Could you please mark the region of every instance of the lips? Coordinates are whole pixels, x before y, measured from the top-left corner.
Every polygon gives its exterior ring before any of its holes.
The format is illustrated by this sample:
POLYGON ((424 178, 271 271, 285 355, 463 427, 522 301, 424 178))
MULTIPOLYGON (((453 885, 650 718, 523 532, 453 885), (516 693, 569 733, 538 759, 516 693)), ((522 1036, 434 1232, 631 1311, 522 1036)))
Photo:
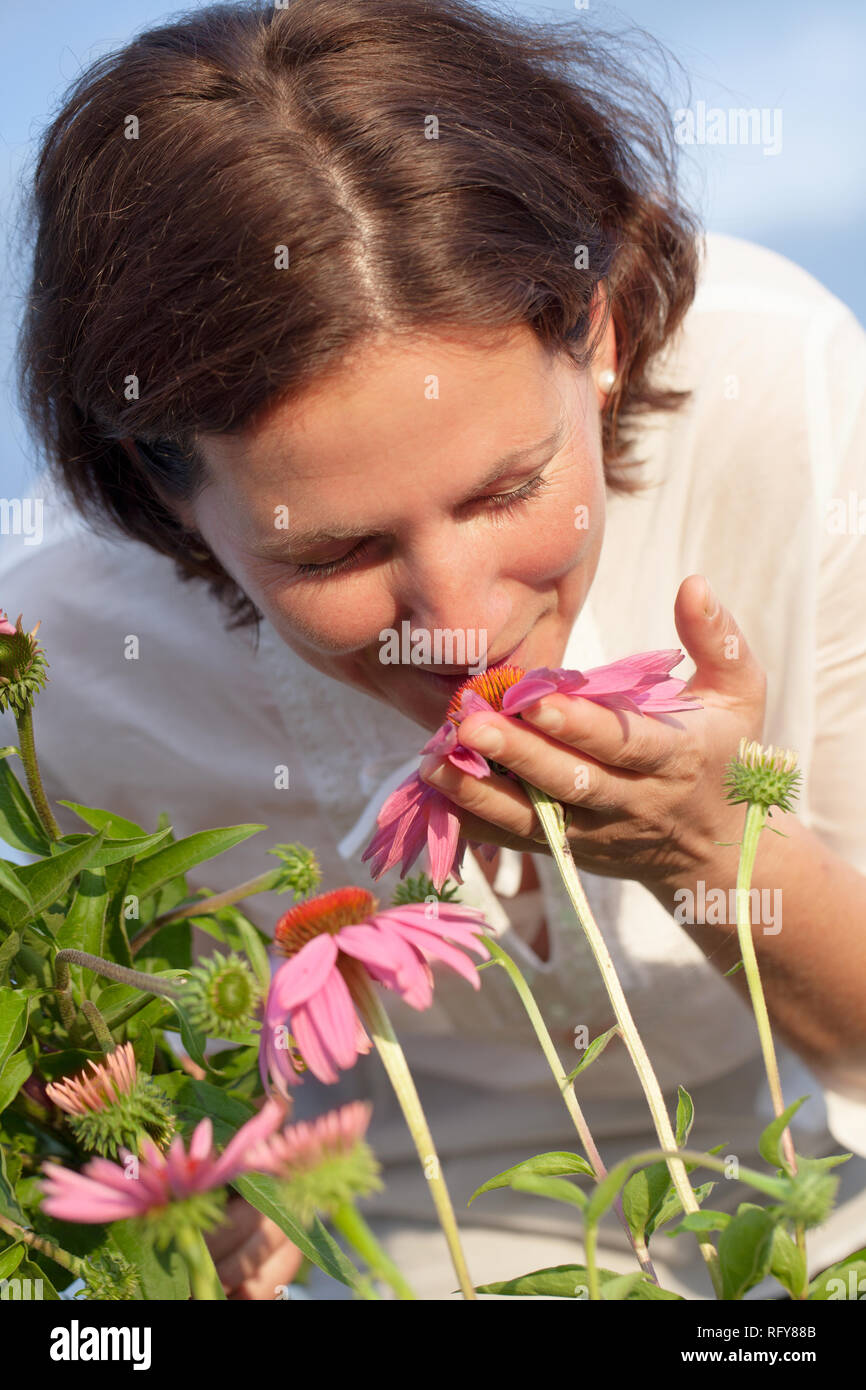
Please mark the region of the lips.
MULTIPOLYGON (((466 668, 456 671, 443 672, 439 671, 435 672, 417 666, 413 668, 425 678, 425 682, 438 691, 451 696, 465 681, 478 672, 466 668)), ((506 664, 520 664, 514 660, 521 644, 519 643, 510 652, 494 660, 487 662, 485 669, 490 670, 506 664)))

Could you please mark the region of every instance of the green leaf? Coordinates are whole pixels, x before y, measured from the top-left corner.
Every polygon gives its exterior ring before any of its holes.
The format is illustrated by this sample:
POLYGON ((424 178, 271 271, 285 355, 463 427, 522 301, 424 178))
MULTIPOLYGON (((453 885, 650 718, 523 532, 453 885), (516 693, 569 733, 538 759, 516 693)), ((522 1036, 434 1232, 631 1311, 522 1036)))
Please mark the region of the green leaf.
MULTIPOLYGON (((507 1281, 476 1286, 478 1294, 494 1294, 512 1296, 538 1296, 568 1298, 582 1300, 588 1299, 588 1274, 586 1266, 576 1264, 556 1266, 534 1271, 507 1281)), ((681 1296, 670 1291, 662 1289, 647 1280, 644 1285, 636 1285, 627 1296, 627 1300, 679 1300, 681 1296)), ((597 1274, 602 1292, 606 1284, 623 1279, 622 1274, 605 1269, 598 1269, 597 1274)))
POLYGON ((54 1081, 86 1069, 89 1061, 100 1062, 103 1058, 102 1051, 68 1048, 61 1051, 44 1053, 40 1057, 40 1072, 47 1081, 54 1081))
POLYGON ((250 823, 231 827, 219 828, 195 833, 137 860, 126 891, 142 899, 151 895, 172 879, 187 872, 191 868, 224 852, 263 829, 267 829, 267 825, 250 823))
MULTIPOLYGON (((90 865, 91 868, 102 867, 135 858, 154 846, 162 843, 170 832, 165 829, 149 835, 134 838, 114 839, 107 839, 102 848, 94 855, 90 865)), ((73 845, 87 842, 92 837, 78 832, 65 834, 60 841, 64 844, 73 845)))
POLYGON ((21 939, 19 933, 12 931, 0 946, 0 986, 2 986, 10 966, 21 946, 21 939))
POLYGON ((602 1301, 618 1301, 628 1299, 632 1291, 639 1282, 646 1281, 646 1277, 642 1270, 637 1270, 600 1283, 600 1293, 602 1301))
POLYGON ((739 959, 728 971, 724 972, 724 977, 730 977, 739 971, 739 970, 744 968, 744 963, 742 959, 739 959))
POLYGON ((235 1180, 231 1185, 253 1206, 274 1221, 300 1251, 329 1276, 352 1288, 357 1288, 360 1275, 317 1217, 308 1229, 298 1223, 281 1200, 279 1184, 270 1176, 249 1174, 235 1180))
POLYGON ((688 1213, 675 1229, 666 1233, 667 1238, 672 1238, 684 1231, 703 1233, 724 1230, 733 1218, 730 1213, 708 1209, 697 1213, 688 1213))
POLYGON ((24 1037, 33 996, 24 990, 16 989, 5 989, 0 994, 0 1073, 8 1059, 20 1044, 24 1037))
POLYGON ((807 1284, 807 1274, 806 1265, 801 1251, 781 1224, 777 1223, 774 1232, 771 1251, 770 1272, 789 1292, 793 1298, 799 1298, 802 1291, 807 1284))
POLYGON ((208 1065, 204 1050, 207 1039, 206 1033, 196 1030, 191 1023, 185 1010, 177 1000, 171 998, 169 1002, 179 1021, 179 1031, 184 1048, 193 1061, 206 1070, 208 1065))
POLYGON ((25 885, 18 877, 15 866, 9 861, 0 859, 0 887, 24 904, 28 909, 32 909, 32 900, 30 894, 25 885))
MULTIPOLYGON (((16 1277, 20 1279, 29 1279, 31 1283, 31 1292, 33 1297, 38 1286, 38 1281, 42 1280, 41 1295, 42 1301, 59 1301, 59 1294, 53 1281, 42 1266, 47 1257, 35 1254, 29 1259, 25 1259, 17 1268, 16 1277)), ((72 1283, 71 1276, 64 1269, 63 1273, 66 1280, 72 1283)))
POLYGON ((778 1169, 784 1167, 784 1162, 781 1150, 781 1137, 791 1118, 809 1096, 807 1095, 800 1098, 787 1107, 781 1116, 777 1117, 765 1128, 760 1137, 758 1147, 763 1158, 772 1166, 778 1169))
POLYGON ((810 1283, 808 1295, 809 1300, 824 1301, 849 1300, 853 1297, 861 1301, 866 1293, 866 1246, 848 1256, 817 1275, 810 1283))
POLYGON ((37 855, 46 855, 50 853, 50 842, 32 803, 5 759, 10 751, 17 754, 18 750, 14 748, 0 750, 0 838, 18 850, 37 855))
POLYGON ((117 864, 105 866, 104 870, 106 887, 109 897, 105 915, 105 930, 102 953, 117 963, 129 966, 134 964, 127 935, 124 909, 128 883, 133 869, 133 861, 125 860, 117 864))
POLYGON ((766 1276, 770 1268, 773 1239, 776 1222, 773 1213, 755 1206, 744 1204, 721 1233, 718 1244, 718 1252, 722 1275, 722 1297, 726 1300, 739 1300, 751 1288, 766 1276))
POLYGON ((650 1220, 660 1209, 672 1185, 666 1162, 662 1160, 633 1173, 625 1184, 622 1193, 623 1210, 632 1232, 639 1238, 643 1238, 648 1234, 647 1229, 650 1220))
POLYGON ((588 1196, 565 1177, 547 1177, 535 1174, 526 1174, 512 1178, 511 1189, 523 1191, 584 1209, 588 1202, 588 1196))
POLYGON ((7 1146, 4 1137, 4 1142, 0 1144, 0 1210, 5 1215, 20 1224, 26 1224, 26 1215, 19 1204, 14 1188, 14 1179, 17 1171, 14 1167, 11 1177, 7 1163, 7 1146))
POLYGON ((28 1055, 30 1048, 16 1053, 8 1060, 0 1073, 0 1113, 10 1104, 32 1072, 35 1064, 35 1059, 28 1055))
POLYGON ((229 905, 216 913, 189 918, 192 925, 247 957, 263 993, 268 991, 271 981, 271 972, 266 943, 268 939, 235 906, 229 905))
POLYGON ((9 1278, 14 1272, 24 1257, 26 1246, 22 1243, 18 1243, 0 1253, 0 1280, 9 1278))
POLYGON ((692 1099, 689 1094, 682 1086, 678 1086, 678 1101, 676 1117, 676 1142, 678 1147, 685 1147, 694 1119, 694 1107, 692 1099))
POLYGON ((476 1198, 486 1192, 512 1185, 512 1181, 515 1176, 533 1175, 552 1177, 575 1173, 582 1173, 594 1177, 593 1170, 586 1161, 577 1155, 566 1151, 553 1151, 535 1156, 489 1179, 474 1192, 466 1205, 470 1206, 476 1198))
MULTIPOLYGON (((657 1151, 647 1150, 620 1161, 594 1189, 586 1215, 588 1221, 597 1222, 613 1203, 619 1191, 632 1171, 639 1167, 651 1156, 657 1156, 657 1151)), ((739 1169, 739 1180, 781 1201, 789 1195, 790 1181, 771 1177, 741 1165, 739 1169)), ((683 1150, 679 1153, 689 1173, 694 1167, 704 1166, 724 1171, 724 1163, 720 1160, 712 1160, 712 1155, 725 1145, 721 1144, 703 1154, 690 1150, 683 1150), (707 1161, 708 1155, 712 1161, 707 1161)))
POLYGON ((594 1039, 588 1046, 581 1061, 575 1069, 569 1073, 566 1079, 568 1083, 572 1083, 577 1076, 599 1056, 613 1036, 620 1032, 619 1024, 615 1024, 603 1034, 594 1039))
POLYGON ((173 1247, 165 1250, 159 1250, 143 1222, 131 1219, 112 1223, 111 1232, 112 1243, 136 1271, 143 1301, 187 1301, 190 1292, 186 1262, 173 1247))
MULTIPOLYGON (((91 867, 81 872, 74 898, 64 921, 55 938, 58 949, 76 949, 95 955, 104 956, 105 932, 105 916, 109 900, 105 873, 99 868, 91 867)), ((76 979, 80 984, 81 972, 80 967, 72 966, 76 979)))
POLYGON ((35 915, 52 905, 65 891, 82 868, 86 866, 102 845, 105 831, 100 831, 83 843, 64 850, 41 861, 20 868, 19 876, 24 882, 31 895, 33 905, 30 910, 20 903, 10 899, 0 904, 0 912, 5 911, 11 927, 19 927, 31 921, 35 915))
POLYGON ((148 833, 137 823, 103 809, 90 807, 66 800, 60 800, 58 804, 65 805, 74 811, 87 825, 96 830, 107 827, 110 837, 130 837, 144 836, 148 833))
MULTIPOLYGON (((660 1208, 647 1227, 647 1239, 671 1219, 683 1210, 681 1201, 675 1189, 672 1186, 660 1208)), ((695 1199, 700 1206, 717 1184, 713 1181, 709 1181, 694 1188, 695 1199)), ((695 1165, 686 1164, 687 1172, 691 1172, 695 1165)))

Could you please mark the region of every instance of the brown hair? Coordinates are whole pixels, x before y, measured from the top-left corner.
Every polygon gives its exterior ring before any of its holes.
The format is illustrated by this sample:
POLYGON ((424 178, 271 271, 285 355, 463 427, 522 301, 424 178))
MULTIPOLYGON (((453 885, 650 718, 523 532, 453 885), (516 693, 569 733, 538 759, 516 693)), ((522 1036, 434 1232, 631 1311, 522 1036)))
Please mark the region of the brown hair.
POLYGON ((587 366, 613 312, 618 348, 618 378, 603 418, 605 477, 611 491, 637 491, 628 452, 634 419, 641 411, 674 409, 689 395, 652 385, 649 364, 677 329, 695 293, 698 221, 677 196, 675 141, 665 103, 624 61, 622 36, 590 35, 582 18, 544 23, 495 15, 464 0, 290 0, 285 7, 251 3, 215 4, 145 32, 84 70, 41 139, 26 218, 34 261, 18 348, 21 405, 61 489, 98 531, 121 531, 173 558, 180 578, 206 578, 238 627, 261 617, 255 605, 162 499, 193 499, 205 480, 196 435, 246 430, 274 402, 303 391, 371 335, 472 327, 493 332, 526 323, 544 344, 587 366), (608 310, 591 321, 591 306, 599 281, 608 286, 608 310))

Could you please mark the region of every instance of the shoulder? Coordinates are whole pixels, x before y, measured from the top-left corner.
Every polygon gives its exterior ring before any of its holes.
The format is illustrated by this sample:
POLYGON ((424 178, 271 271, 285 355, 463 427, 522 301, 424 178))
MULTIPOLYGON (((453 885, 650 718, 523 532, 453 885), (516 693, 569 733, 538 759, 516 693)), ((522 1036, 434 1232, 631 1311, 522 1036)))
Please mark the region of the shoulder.
POLYGON ((41 619, 40 640, 94 650, 103 643, 108 649, 131 638, 146 639, 163 651, 212 649, 215 639, 224 656, 228 651, 240 656, 253 647, 253 628, 228 629, 226 614, 202 582, 181 583, 172 560, 149 547, 120 535, 110 537, 97 534, 72 512, 70 504, 58 499, 45 477, 37 479, 29 503, 32 536, 18 535, 0 560, 0 607, 6 609, 13 623, 20 611, 26 628, 41 619))
POLYGON ((848 306, 805 269, 783 255, 750 241, 718 233, 708 233, 703 242, 697 292, 688 316, 696 318, 707 313, 739 317, 745 314, 805 322, 821 317, 855 319, 848 306))
POLYGON ((33 500, 43 503, 41 536, 16 536, 0 560, 0 605, 14 622, 19 614, 27 631, 40 622, 39 637, 49 661, 49 684, 39 704, 46 715, 54 714, 71 727, 81 718, 118 731, 172 713, 194 728, 197 717, 205 717, 215 704, 235 714, 256 698, 255 628, 228 629, 226 612, 202 582, 181 583, 172 561, 144 544, 120 536, 116 539, 99 536, 73 515, 68 504, 57 501, 45 479, 36 479, 33 500))

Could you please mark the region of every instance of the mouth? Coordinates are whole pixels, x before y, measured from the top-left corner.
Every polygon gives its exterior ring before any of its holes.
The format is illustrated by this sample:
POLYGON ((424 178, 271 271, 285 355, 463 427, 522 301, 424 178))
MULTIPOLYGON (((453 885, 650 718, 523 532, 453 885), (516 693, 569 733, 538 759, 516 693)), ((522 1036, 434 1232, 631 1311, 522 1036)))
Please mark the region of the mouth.
MULTIPOLYGON (((473 670, 468 668, 452 669, 447 672, 433 671, 414 665, 413 670, 422 678, 426 687, 432 689, 450 698, 469 678, 480 673, 477 668, 473 670)), ((520 653, 524 638, 515 647, 495 660, 487 662, 483 669, 488 671, 507 664, 521 666, 520 653)))

